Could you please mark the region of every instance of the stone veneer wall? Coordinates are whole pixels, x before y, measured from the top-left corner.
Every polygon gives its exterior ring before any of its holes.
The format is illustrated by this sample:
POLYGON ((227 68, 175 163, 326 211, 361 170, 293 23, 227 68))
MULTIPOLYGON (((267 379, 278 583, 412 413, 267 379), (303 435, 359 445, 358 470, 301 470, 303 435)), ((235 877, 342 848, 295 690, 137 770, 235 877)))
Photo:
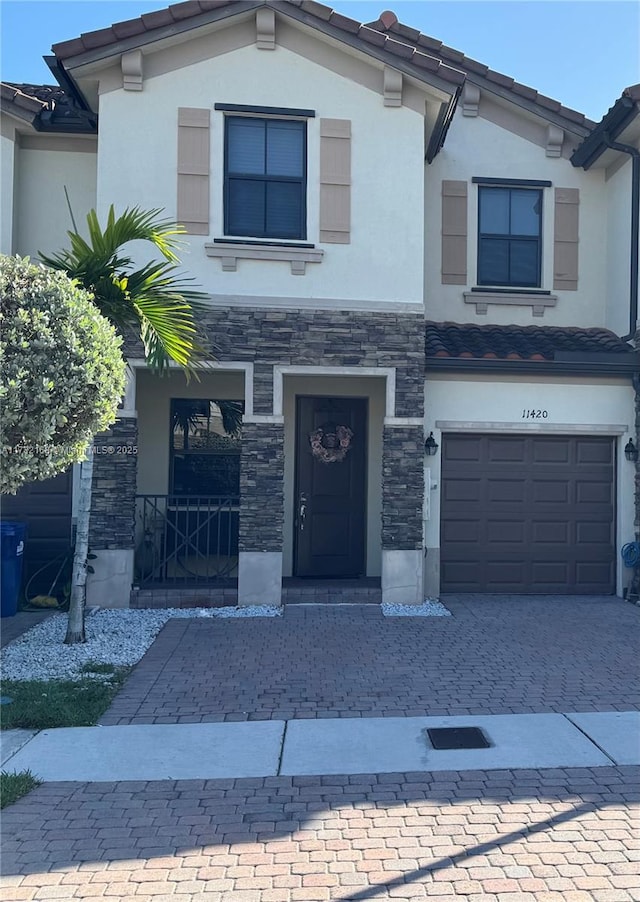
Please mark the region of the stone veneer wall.
MULTIPOLYGON (((396 417, 422 418, 424 409, 424 317, 418 313, 228 307, 210 307, 201 322, 203 344, 219 362, 229 360, 254 363, 254 415, 263 416, 273 414, 273 365, 396 368, 396 417)), ((242 431, 239 549, 246 552, 282 552, 284 512, 284 431, 282 425, 245 423, 242 431)), ((385 549, 413 550, 422 548, 423 473, 424 439, 422 427, 384 429, 382 542, 385 549)), ((142 347, 135 339, 125 343, 126 357, 142 357, 142 347)))
POLYGON ((418 550, 423 548, 424 449, 424 433, 422 427, 385 427, 383 436, 382 523, 382 548, 389 550, 418 550))
POLYGON ((284 500, 284 427, 280 424, 264 424, 244 423, 241 447, 240 485, 239 551, 265 552, 281 551, 283 542, 284 500))
MULTIPOLYGON (((272 383, 273 365, 300 365, 396 367, 396 417, 422 417, 423 411, 425 357, 424 348, 424 320, 421 314, 327 310, 278 310, 267 308, 211 307, 202 321, 203 341, 216 359, 254 362, 254 413, 260 415, 272 414, 272 383)), ((142 357, 142 348, 139 342, 128 340, 124 346, 127 357, 142 357)))
POLYGON ((130 549, 134 547, 137 453, 129 453, 123 449, 137 447, 137 419, 119 417, 110 430, 95 437, 93 444, 94 448, 92 498, 90 520, 89 543, 91 549, 130 549))

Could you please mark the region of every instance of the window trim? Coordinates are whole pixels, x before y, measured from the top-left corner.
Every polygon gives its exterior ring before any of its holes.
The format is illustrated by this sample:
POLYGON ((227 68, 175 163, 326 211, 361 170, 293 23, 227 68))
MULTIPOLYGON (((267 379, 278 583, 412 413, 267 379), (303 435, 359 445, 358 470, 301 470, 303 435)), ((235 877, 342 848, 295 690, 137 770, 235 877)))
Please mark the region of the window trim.
POLYGON ((232 113, 242 113, 249 114, 255 117, 274 117, 278 118, 287 117, 293 117, 302 119, 315 118, 316 114, 315 110, 261 106, 257 106, 237 104, 216 103, 213 108, 217 111, 232 113))
MULTIPOLYGON (((308 140, 306 118, 298 115, 305 111, 291 110, 286 115, 297 116, 293 119, 284 119, 279 116, 244 116, 225 115, 224 120, 224 171, 223 194, 223 230, 225 238, 254 239, 289 241, 299 241, 303 242, 307 240, 307 196, 308 174, 308 140), (257 175, 248 174, 229 176, 229 124, 233 119, 250 118, 264 123, 280 121, 289 123, 297 121, 301 122, 302 142, 302 156, 303 172, 302 177, 257 175), (230 184, 232 180, 255 181, 266 185, 270 183, 285 183, 299 185, 301 194, 299 229, 299 236, 287 236, 268 234, 267 232, 243 235, 231 230, 229 226, 230 212, 230 184)), ((261 108, 275 110, 279 108, 261 108)))
POLYGON ((543 238, 544 187, 551 186, 551 182, 537 180, 491 179, 475 177, 471 180, 478 185, 477 196, 477 232, 476 275, 477 285, 484 290, 492 288, 510 290, 542 290, 543 267, 542 262, 543 238), (539 216, 539 232, 537 236, 506 234, 494 234, 486 235, 481 230, 481 197, 483 188, 492 189, 502 187, 508 189, 510 193, 510 209, 511 207, 511 189, 521 189, 535 191, 540 199, 541 208, 539 216), (481 258, 481 243, 483 239, 487 240, 514 241, 527 241, 531 243, 535 242, 537 247, 536 272, 536 280, 534 284, 512 281, 505 281, 501 282, 481 280, 480 276, 481 258))
POLYGON ((536 188, 552 187, 552 182, 547 180, 537 180, 517 179, 501 178, 479 177, 472 177, 472 183, 482 185, 500 187, 498 186, 511 187, 536 188))

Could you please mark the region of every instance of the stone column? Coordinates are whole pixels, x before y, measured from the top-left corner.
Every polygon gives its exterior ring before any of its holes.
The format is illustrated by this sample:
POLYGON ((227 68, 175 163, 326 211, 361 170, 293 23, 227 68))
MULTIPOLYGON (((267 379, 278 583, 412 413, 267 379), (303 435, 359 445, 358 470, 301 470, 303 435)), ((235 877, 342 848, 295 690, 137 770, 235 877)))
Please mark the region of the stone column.
POLYGON ((109 607, 128 607, 134 574, 135 514, 137 474, 137 418, 123 411, 110 430, 95 437, 93 444, 93 475, 89 538, 90 553, 96 554, 96 559, 90 562, 95 572, 87 577, 87 604, 109 607))
POLYGON ((422 425, 386 425, 383 432, 382 529, 382 603, 419 604, 423 602, 423 514, 424 492, 424 433, 422 425))
POLYGON ((282 577, 284 501, 284 424, 264 416, 264 421, 245 421, 243 427, 240 476, 239 559, 238 605, 281 605, 282 577))

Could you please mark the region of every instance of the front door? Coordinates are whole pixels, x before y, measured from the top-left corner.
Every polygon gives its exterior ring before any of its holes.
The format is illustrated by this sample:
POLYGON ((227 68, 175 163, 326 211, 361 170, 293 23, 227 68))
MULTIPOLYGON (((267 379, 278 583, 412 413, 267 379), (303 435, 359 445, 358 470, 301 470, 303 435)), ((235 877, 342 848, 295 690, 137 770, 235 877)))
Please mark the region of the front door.
POLYGON ((353 578, 365 575, 366 472, 367 399, 358 398, 297 397, 296 473, 294 575, 300 577, 353 578))

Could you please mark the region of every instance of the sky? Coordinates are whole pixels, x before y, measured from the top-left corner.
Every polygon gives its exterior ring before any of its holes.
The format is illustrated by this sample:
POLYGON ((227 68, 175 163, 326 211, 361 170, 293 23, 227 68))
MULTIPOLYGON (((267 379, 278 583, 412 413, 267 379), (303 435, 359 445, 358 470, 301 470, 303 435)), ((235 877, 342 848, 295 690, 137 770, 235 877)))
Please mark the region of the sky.
MULTIPOLYGON (((392 9, 402 23, 410 25, 500 72, 599 121, 627 86, 640 82, 640 0, 450 0, 398 0, 324 0, 332 8, 362 22, 375 21, 383 10, 392 9)), ((42 59, 54 43, 171 5, 165 0, 117 0, 0 0, 0 75, 5 82, 52 83, 52 76, 42 59)))

